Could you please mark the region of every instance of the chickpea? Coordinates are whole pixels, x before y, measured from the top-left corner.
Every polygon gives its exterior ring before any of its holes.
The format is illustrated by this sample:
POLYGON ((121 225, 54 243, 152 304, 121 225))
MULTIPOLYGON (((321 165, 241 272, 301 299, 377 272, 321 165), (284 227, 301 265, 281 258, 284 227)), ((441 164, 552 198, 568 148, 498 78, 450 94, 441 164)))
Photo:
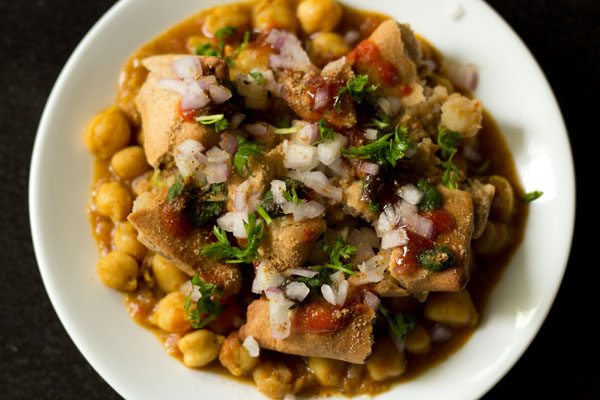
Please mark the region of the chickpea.
POLYGON ((116 227, 113 239, 115 249, 128 254, 140 261, 143 259, 147 251, 146 247, 137 240, 137 233, 134 227, 127 220, 126 222, 121 223, 116 227))
POLYGON ((267 361, 265 362, 261 362, 254 370, 252 375, 259 391, 273 399, 282 399, 286 394, 294 392, 295 382, 293 371, 283 363, 271 361, 267 361))
POLYGON ((237 34, 244 34, 245 31, 249 30, 250 18, 247 11, 243 6, 235 4, 226 5, 215 8, 209 13, 204 22, 203 27, 204 32, 209 36, 214 37, 218 30, 227 27, 231 27, 235 29, 237 34))
POLYGON ((475 325, 478 320, 478 314, 472 302, 469 292, 466 289, 458 292, 448 292, 432 293, 426 301, 425 306, 424 314, 427 319, 453 327, 465 327, 475 325))
POLYGON ((151 317, 151 322, 165 331, 174 333, 188 331, 191 327, 190 322, 188 321, 184 307, 185 301, 185 296, 180 292, 172 292, 161 299, 156 306, 154 312, 151 317))
POLYGON ((337 59, 347 54, 351 50, 340 34, 326 32, 328 33, 319 33, 315 38, 311 40, 309 47, 309 53, 311 60, 320 66, 324 66, 329 62, 337 59))
POLYGON ((90 152, 102 159, 108 159, 117 151, 123 148, 130 142, 131 130, 125 115, 118 107, 114 106, 100 113, 90 121, 86 129, 84 136, 85 143, 90 152))
POLYGON ((495 195, 491 206, 490 213, 493 219, 500 221, 507 222, 511 219, 515 209, 515 200, 514 191, 509 181, 501 175, 493 175, 488 178, 488 182, 495 187, 495 195))
POLYGON ((343 381, 345 376, 347 364, 342 361, 318 357, 310 357, 308 361, 309 368, 310 368, 321 386, 330 387, 339 387, 343 381))
POLYGON ((267 31, 271 29, 280 29, 289 31, 295 33, 298 27, 298 22, 293 10, 289 2, 285 0, 262 0, 254 7, 252 15, 252 24, 255 29, 261 31, 267 31))
POLYGON ((155 279, 160 289, 166 293, 170 293, 179 290, 182 284, 189 280, 189 276, 187 275, 171 262, 165 258, 157 254, 153 256, 151 266, 155 279))
POLYGON ((473 242, 473 248, 476 253, 480 255, 494 255, 505 249, 510 240, 508 226, 504 223, 497 223, 492 221, 488 221, 481 236, 473 242))
POLYGON ((417 324, 414 329, 408 332, 405 339, 405 347, 408 352, 416 354, 422 354, 426 353, 430 350, 431 346, 431 340, 429 335, 422 325, 417 324))
POLYGON ((235 68, 237 72, 243 74, 247 74, 253 70, 257 69, 260 70, 265 70, 269 69, 269 52, 264 51, 264 48, 258 48, 250 47, 240 52, 236 60, 235 64, 235 68))
POLYGON ((179 340, 178 345, 179 350, 183 353, 183 360, 185 365, 193 368, 206 366, 217 358, 222 344, 224 340, 223 336, 215 334, 208 330, 202 329, 185 335, 184 337, 179 340))
POLYGON ((112 157, 111 162, 111 166, 117 175, 126 180, 130 180, 151 169, 146 160, 146 157, 143 148, 139 146, 129 146, 115 153, 112 157))
POLYGON ((228 369, 231 374, 235 376, 240 376, 249 374, 256 367, 260 360, 260 357, 251 357, 247 350, 243 345, 238 336, 238 331, 232 333, 226 338, 221 347, 219 355, 219 360, 224 367, 228 369))
POLYGON ((366 361, 366 368, 371 378, 376 381, 383 381, 400 376, 406 371, 406 360, 404 354, 398 351, 389 338, 385 337, 379 339, 375 345, 373 352, 366 361))
POLYGON ((96 210, 100 215, 108 217, 115 221, 121 221, 125 219, 131 210, 133 201, 131 195, 126 187, 120 183, 115 181, 103 183, 98 190, 95 200, 96 210))
POLYGON ((138 263, 131 255, 118 251, 112 251, 106 255, 106 257, 101 258, 97 264, 97 272, 99 277, 103 284, 114 289, 122 291, 134 291, 137 287, 138 263))
POLYGON ((298 5, 297 12, 297 16, 304 31, 309 35, 318 32, 325 32, 333 30, 337 26, 341 19, 342 15, 342 7, 334 0, 304 0, 298 5))

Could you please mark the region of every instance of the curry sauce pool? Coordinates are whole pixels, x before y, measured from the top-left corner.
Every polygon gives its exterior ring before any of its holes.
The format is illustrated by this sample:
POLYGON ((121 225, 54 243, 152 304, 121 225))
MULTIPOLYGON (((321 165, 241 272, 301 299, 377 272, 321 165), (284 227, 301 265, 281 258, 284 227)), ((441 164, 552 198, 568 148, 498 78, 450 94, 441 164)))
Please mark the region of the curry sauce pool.
POLYGON ((190 367, 208 369, 255 382, 259 390, 274 399, 297 393, 376 394, 437 364, 463 345, 474 331, 491 291, 521 240, 527 211, 510 153, 492 118, 470 94, 476 72, 445 60, 427 41, 414 35, 409 26, 379 14, 353 10, 331 1, 270 1, 226 5, 200 12, 134 52, 121 74, 116 105, 96 116, 85 131, 86 144, 97 160, 89 213, 102 258, 96 268, 104 284, 127 293, 127 308, 134 319, 156 333, 169 353, 190 367))

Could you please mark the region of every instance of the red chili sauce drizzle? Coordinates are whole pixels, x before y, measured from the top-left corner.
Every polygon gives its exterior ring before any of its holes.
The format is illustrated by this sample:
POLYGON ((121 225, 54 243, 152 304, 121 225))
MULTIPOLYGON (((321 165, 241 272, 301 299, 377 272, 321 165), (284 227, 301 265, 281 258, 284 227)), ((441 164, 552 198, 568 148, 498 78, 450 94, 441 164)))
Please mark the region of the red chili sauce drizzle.
POLYGON ((367 71, 372 78, 374 76, 379 78, 379 82, 387 86, 393 86, 398 83, 399 78, 396 69, 393 64, 383 58, 377 45, 373 42, 369 40, 365 40, 358 44, 356 48, 349 53, 347 57, 349 61, 355 65, 359 71, 367 71))

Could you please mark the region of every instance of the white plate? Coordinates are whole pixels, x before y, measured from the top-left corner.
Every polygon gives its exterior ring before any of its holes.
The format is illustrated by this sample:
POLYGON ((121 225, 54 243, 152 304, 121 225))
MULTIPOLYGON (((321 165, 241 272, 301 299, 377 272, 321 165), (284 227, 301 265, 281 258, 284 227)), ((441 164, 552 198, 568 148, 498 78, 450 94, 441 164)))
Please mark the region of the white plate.
MULTIPOLYGON (((77 48, 64 68, 49 98, 39 127, 32 159, 30 187, 31 228, 40 271, 50 298, 64 326, 77 346, 89 362, 114 389, 127 399, 205 398, 258 399, 264 398, 253 388, 216 375, 186 368, 167 354, 154 336, 134 323, 126 313, 121 295, 99 284, 95 270, 97 254, 85 213, 92 173, 92 159, 83 146, 82 133, 86 122, 98 111, 112 104, 120 68, 134 50, 166 29, 200 9, 221 3, 217 0, 206 1, 122 0, 97 23, 77 48)), ((532 205, 523 243, 493 294, 477 331, 464 347, 445 362, 417 378, 377 397, 382 400, 395 398, 426 399, 471 399, 483 395, 511 368, 535 336, 550 308, 561 281, 569 252, 574 218, 574 177, 569 143, 558 106, 543 73, 519 38, 491 8, 480 0, 462 0, 465 15, 457 22, 449 17, 459 2, 450 0, 379 0, 370 4, 373 8, 407 22, 447 55, 477 64, 480 68, 480 85, 476 94, 495 117, 511 147, 525 190, 544 190, 544 196, 532 205)), ((346 0, 347 4, 359 7, 365 3, 358 0, 346 0)))

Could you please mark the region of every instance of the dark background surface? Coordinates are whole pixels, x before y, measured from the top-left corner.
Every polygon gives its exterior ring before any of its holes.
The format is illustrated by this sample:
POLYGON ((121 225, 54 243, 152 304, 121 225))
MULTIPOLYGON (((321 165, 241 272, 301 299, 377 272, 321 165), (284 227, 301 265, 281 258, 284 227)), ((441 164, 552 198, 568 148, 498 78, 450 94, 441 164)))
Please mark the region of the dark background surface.
MULTIPOLYGON (((110 0, 40 0, 12 1, 0 0, 0 94, 0 160, 2 167, 0 175, 0 341, 0 397, 4 399, 116 399, 120 398, 94 371, 77 350, 60 323, 49 301, 41 281, 31 243, 27 202, 27 189, 30 158, 36 130, 43 107, 58 73, 77 44, 98 18, 114 3, 110 0)), ((570 135, 578 177, 577 225, 570 262, 558 297, 541 331, 520 361, 485 399, 532 398, 600 399, 599 335, 591 323, 598 323, 595 271, 598 267, 597 259, 589 257, 588 236, 583 231, 598 214, 591 214, 591 185, 581 177, 585 167, 597 172, 597 162, 586 160, 586 149, 592 150, 599 141, 597 123, 598 103, 591 93, 599 89, 600 59, 600 0, 488 0, 524 40, 544 70, 559 101, 570 135)))

